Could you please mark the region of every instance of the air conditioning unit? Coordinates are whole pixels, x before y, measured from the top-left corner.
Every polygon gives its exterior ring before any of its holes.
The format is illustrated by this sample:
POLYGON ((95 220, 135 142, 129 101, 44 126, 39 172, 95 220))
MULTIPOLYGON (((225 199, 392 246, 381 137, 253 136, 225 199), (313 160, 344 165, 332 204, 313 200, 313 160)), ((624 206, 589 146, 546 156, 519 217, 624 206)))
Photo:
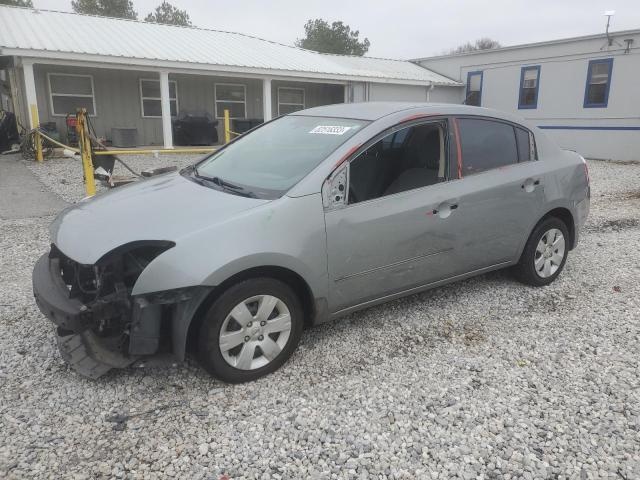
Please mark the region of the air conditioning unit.
POLYGON ((137 129, 135 128, 114 127, 112 130, 112 144, 114 147, 131 148, 137 146, 137 129))

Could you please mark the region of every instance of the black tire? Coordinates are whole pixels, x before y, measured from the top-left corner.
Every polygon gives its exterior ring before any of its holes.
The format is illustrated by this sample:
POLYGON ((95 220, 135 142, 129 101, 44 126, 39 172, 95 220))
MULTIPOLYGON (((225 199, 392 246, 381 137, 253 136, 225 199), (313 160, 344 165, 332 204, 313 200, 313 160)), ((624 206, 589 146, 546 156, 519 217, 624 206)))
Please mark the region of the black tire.
POLYGON ((518 281, 531 286, 539 287, 548 285, 554 281, 562 271, 566 262, 569 250, 569 243, 570 239, 568 229, 565 223, 557 217, 548 217, 538 223, 529 237, 519 261, 513 268, 514 275, 518 281), (534 264, 536 256, 536 248, 545 233, 552 229, 557 229, 561 231, 565 241, 564 255, 560 264, 555 272, 546 278, 541 276, 536 270, 534 264))
POLYGON ((284 283, 278 280, 270 278, 255 278, 240 282, 230 287, 216 299, 207 312, 200 327, 198 338, 198 359, 202 366, 213 376, 227 383, 241 383, 255 380, 276 370, 288 360, 295 350, 299 342, 303 329, 304 322, 303 311, 300 301, 292 289, 284 283), (285 304, 289 311, 291 318, 291 330, 286 344, 275 358, 262 367, 251 370, 244 370, 236 368, 228 363, 222 355, 219 342, 219 336, 226 318, 237 305, 247 299, 259 295, 270 295, 278 298, 285 304))

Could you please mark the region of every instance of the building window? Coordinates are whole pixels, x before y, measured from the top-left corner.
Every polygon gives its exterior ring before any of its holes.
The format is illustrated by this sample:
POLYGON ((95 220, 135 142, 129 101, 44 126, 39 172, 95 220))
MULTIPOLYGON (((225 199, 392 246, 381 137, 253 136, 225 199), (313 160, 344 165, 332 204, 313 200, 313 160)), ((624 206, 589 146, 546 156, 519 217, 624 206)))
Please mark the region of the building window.
POLYGON ((49 73, 48 77, 51 111, 53 116, 65 116, 68 114, 75 114, 77 109, 81 108, 85 108, 88 114, 95 116, 96 112, 94 90, 93 77, 89 75, 65 74, 49 73))
POLYGON ((540 70, 540 66, 528 66, 521 69, 520 85, 518 107, 520 109, 536 109, 537 107, 539 86, 540 70))
POLYGON ((607 59, 595 60, 590 61, 588 67, 584 103, 584 108, 602 108, 607 107, 611 80, 613 61, 612 57, 607 59))
MULTIPOLYGON (((142 110, 142 116, 145 118, 160 118, 162 115, 160 87, 160 81, 153 79, 140 79, 140 90, 142 110)), ((170 108, 171 116, 176 116, 178 111, 177 85, 176 81, 169 81, 169 86, 170 108)))
POLYGON ((278 87, 278 115, 285 115, 305 108, 305 94, 304 89, 300 88, 278 87))
POLYGON ((481 104, 482 86, 483 80, 483 71, 477 71, 475 72, 469 72, 467 76, 467 83, 465 105, 480 106, 481 104))
POLYGON ((215 93, 216 115, 217 118, 224 118, 224 110, 229 110, 229 115, 231 119, 241 119, 246 118, 246 86, 239 84, 215 84, 215 93))

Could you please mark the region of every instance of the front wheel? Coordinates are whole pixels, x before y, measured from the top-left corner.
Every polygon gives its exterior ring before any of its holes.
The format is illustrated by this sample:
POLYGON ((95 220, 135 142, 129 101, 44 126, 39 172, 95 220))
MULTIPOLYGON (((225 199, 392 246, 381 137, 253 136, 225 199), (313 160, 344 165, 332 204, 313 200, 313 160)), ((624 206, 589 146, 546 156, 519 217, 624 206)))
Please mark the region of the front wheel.
POLYGON ((550 217, 539 223, 530 236, 525 247, 519 262, 514 268, 515 277, 523 283, 534 286, 544 286, 553 282, 563 269, 567 258, 569 247, 568 243, 569 237, 567 227, 563 221, 555 217, 550 217))
POLYGON ((209 373, 223 381, 230 383, 239 383, 254 380, 274 371, 287 361, 297 346, 303 329, 303 311, 296 295, 289 286, 277 280, 269 278, 257 278, 243 281, 229 288, 211 306, 200 328, 198 343, 198 354, 200 362, 209 373))

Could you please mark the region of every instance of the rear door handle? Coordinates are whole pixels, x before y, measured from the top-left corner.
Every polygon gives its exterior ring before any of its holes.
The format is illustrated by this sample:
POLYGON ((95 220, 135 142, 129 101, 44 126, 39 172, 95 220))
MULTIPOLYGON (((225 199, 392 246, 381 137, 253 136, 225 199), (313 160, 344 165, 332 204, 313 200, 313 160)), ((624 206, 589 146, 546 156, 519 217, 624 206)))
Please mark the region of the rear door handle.
POLYGON ((540 185, 540 179, 537 179, 527 178, 523 184, 521 186, 522 189, 529 193, 533 191, 535 187, 540 185))

